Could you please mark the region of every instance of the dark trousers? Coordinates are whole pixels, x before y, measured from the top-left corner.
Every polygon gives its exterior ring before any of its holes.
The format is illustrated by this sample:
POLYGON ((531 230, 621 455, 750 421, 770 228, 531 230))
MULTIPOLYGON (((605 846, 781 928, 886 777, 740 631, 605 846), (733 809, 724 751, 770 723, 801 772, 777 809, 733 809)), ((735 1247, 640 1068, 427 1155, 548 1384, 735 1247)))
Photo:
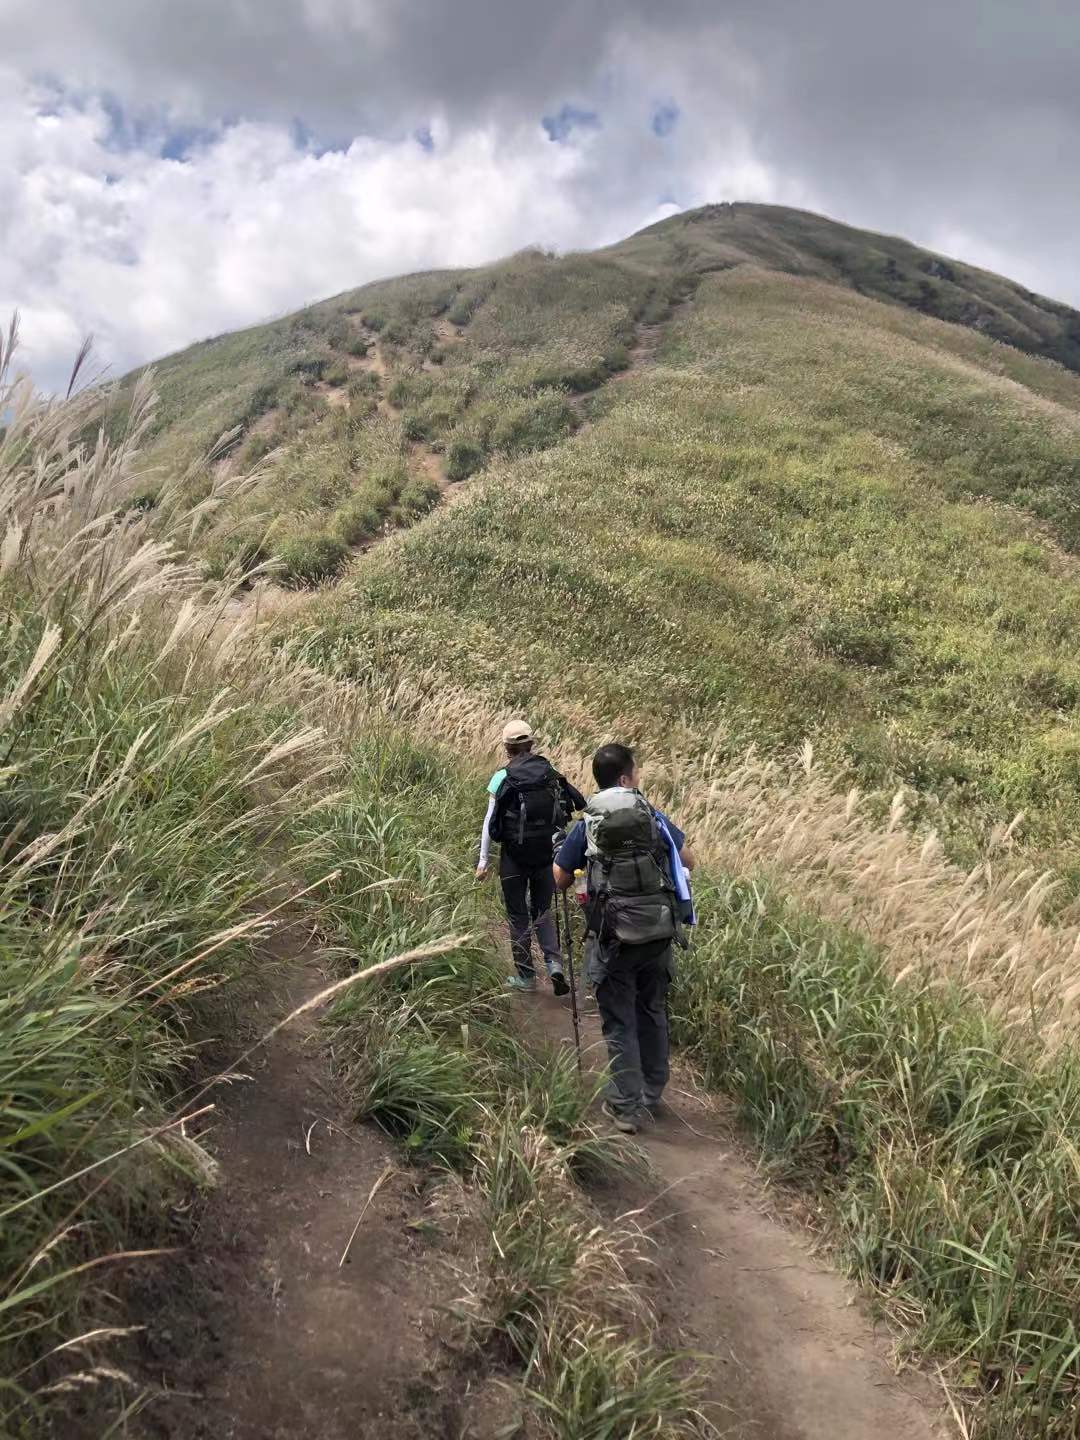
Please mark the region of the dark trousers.
POLYGON ((515 857, 504 846, 500 852, 499 871, 510 934, 512 956, 519 975, 524 979, 535 978, 535 970, 532 955, 532 933, 534 929, 549 975, 562 970, 562 959, 558 944, 553 908, 554 884, 551 858, 539 863, 515 857))
POLYGON ((605 937, 592 949, 590 972, 610 1062, 611 1080, 606 1096, 613 1108, 629 1113, 658 1102, 669 1078, 669 1045, 666 998, 673 972, 672 942, 666 940, 631 946, 605 937))

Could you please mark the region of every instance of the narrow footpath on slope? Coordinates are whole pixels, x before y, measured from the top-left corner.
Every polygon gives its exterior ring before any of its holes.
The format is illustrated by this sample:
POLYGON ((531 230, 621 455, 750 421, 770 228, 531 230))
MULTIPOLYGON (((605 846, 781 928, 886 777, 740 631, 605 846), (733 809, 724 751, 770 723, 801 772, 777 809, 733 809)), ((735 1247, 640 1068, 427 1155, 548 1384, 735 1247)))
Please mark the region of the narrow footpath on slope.
MULTIPOLYGON (((220 1182, 178 1226, 176 1255, 142 1269, 127 1299, 127 1323, 137 1329, 118 1361, 140 1392, 123 1433, 132 1440, 494 1440, 517 1411, 513 1395, 460 1353, 446 1329, 445 1311, 461 1296, 461 1264, 470 1257, 469 1240, 438 1176, 412 1166, 402 1151, 373 1124, 359 1125, 348 1111, 316 1010, 283 1028, 211 1093, 217 1110, 200 1138, 220 1167, 220 1182)), ((325 988, 330 979, 308 934, 286 929, 273 942, 262 995, 231 1042, 232 1055, 325 988)), ((100 1418, 92 1414, 64 1429, 62 1440, 101 1440, 100 1418)))
MULTIPOLYGON (((676 1069, 662 1114, 637 1136, 652 1171, 647 1179, 620 1182, 600 1202, 608 1217, 640 1211, 653 1241, 652 1298, 668 1342, 696 1354, 705 1386, 707 1414, 725 1440, 945 1440, 956 1431, 947 1417, 940 1388, 914 1370, 895 1374, 887 1331, 873 1322, 850 1285, 815 1252, 805 1231, 781 1218, 769 1204, 768 1190, 745 1154, 723 1102, 702 1093, 676 1069)), ((573 1046, 570 1002, 543 988, 517 1002, 523 1030, 542 1043, 573 1046)), ((594 1002, 582 994, 580 1001, 584 1064, 598 1076, 607 1059, 594 1002)))
MULTIPOLYGON (((444 1322, 458 1300, 476 1241, 435 1175, 418 1168, 373 1125, 357 1125, 345 1108, 316 1015, 282 1029, 244 1064, 232 1084, 216 1087, 214 1129, 200 1137, 216 1157, 224 1181, 202 1202, 175 1258, 146 1268, 128 1299, 128 1323, 139 1328, 120 1363, 142 1390, 141 1403, 123 1433, 135 1440, 498 1440, 525 1435, 515 1375, 501 1377, 458 1349, 444 1322)), ((666 1115, 639 1136, 651 1173, 604 1186, 591 1197, 608 1220, 636 1214, 652 1240, 651 1264, 638 1275, 660 1320, 662 1343, 692 1352, 702 1372, 707 1415, 723 1440, 944 1440, 953 1433, 936 1386, 918 1373, 894 1374, 887 1334, 872 1323, 849 1287, 813 1250, 805 1233, 770 1209, 768 1190, 745 1156, 724 1107, 677 1076, 666 1115)), ((261 1031, 321 990, 328 980, 307 937, 288 930, 277 939, 279 986, 267 988, 251 1023, 261 1031)), ((526 1039, 538 1045, 573 1045, 570 1006, 545 991, 512 1002, 526 1039)), ((605 1054, 595 1009, 582 999, 585 1064, 598 1074, 605 1054)), ((66 1429, 63 1440, 99 1440, 92 1418, 66 1429)))

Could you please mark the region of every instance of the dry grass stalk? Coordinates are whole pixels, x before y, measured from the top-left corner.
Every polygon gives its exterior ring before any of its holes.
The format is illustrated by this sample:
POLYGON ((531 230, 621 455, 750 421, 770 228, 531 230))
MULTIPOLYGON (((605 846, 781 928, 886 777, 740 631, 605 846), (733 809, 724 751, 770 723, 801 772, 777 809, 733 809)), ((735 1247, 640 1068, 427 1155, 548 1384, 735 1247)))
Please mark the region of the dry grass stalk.
MULTIPOLYGON (((1080 925, 1048 919, 1046 906, 1056 887, 1052 874, 1035 873, 1019 864, 1014 841, 1021 816, 991 835, 984 860, 966 872, 949 859, 935 833, 915 834, 907 826, 904 792, 896 793, 884 824, 868 813, 866 798, 816 761, 809 743, 793 760, 766 759, 752 752, 733 768, 716 753, 646 756, 646 785, 655 798, 673 807, 705 864, 740 875, 763 871, 779 880, 794 899, 829 919, 860 928, 879 944, 899 977, 918 970, 923 977, 975 987, 996 1013, 1018 1025, 1037 1024, 1049 1049, 1080 1021, 1080 925)), ((444 688, 428 675, 406 675, 379 691, 297 669, 291 681, 319 694, 335 724, 376 725, 391 717, 478 763, 495 760, 503 716, 467 691, 444 688)), ((571 776, 588 785, 588 758, 573 737, 544 748, 571 776)))

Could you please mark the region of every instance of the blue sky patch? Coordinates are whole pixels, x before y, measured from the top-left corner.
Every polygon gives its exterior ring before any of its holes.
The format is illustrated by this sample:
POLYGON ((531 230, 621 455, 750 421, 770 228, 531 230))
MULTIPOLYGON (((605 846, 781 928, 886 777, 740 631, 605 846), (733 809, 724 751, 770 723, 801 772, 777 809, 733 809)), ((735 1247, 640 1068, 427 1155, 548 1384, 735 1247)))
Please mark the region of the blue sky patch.
POLYGON ((217 132, 205 127, 190 126, 167 129, 160 144, 160 154, 165 160, 185 161, 193 150, 201 145, 207 145, 215 139, 217 132))
POLYGON ((414 137, 416 141, 424 151, 430 153, 435 149, 435 144, 430 127, 426 124, 417 128, 414 132, 414 137))
POLYGON ((126 110, 121 101, 110 92, 103 92, 100 96, 100 103, 108 121, 108 129, 103 141, 104 149, 116 153, 122 153, 146 147, 152 136, 152 126, 144 115, 126 110))
POLYGON ((565 102, 556 114, 543 116, 541 123, 551 141, 557 143, 566 143, 574 130, 598 130, 601 126, 600 118, 597 112, 579 107, 565 102))
MULTIPOLYGON (((107 126, 102 138, 102 147, 107 153, 122 154, 137 150, 157 155, 166 160, 183 161, 198 147, 212 143, 220 135, 220 129, 191 124, 172 124, 165 108, 149 106, 129 109, 113 92, 65 88, 60 81, 48 78, 39 82, 44 93, 35 113, 47 117, 61 117, 71 111, 83 113, 96 101, 105 115, 107 126)), ((114 183, 116 178, 111 172, 106 175, 106 183, 114 183)))
POLYGON ((333 152, 344 153, 348 151, 353 137, 344 135, 334 136, 321 133, 312 128, 300 117, 294 117, 290 127, 294 145, 299 149, 318 158, 333 152))
POLYGON ((654 134, 660 138, 665 138, 671 134, 677 125, 681 113, 678 106, 673 102, 663 102, 655 106, 652 114, 651 125, 654 134))

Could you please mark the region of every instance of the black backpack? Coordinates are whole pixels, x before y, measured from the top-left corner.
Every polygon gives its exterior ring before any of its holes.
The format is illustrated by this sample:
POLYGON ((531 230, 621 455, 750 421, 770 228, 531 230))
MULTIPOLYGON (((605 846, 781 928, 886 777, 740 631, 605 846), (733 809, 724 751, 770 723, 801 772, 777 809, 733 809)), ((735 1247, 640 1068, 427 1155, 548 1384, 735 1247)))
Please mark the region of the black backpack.
POLYGON ((508 764, 505 777, 496 793, 495 809, 489 824, 489 836, 519 858, 542 863, 552 857, 552 837, 565 826, 570 814, 565 781, 544 756, 528 754, 514 759, 508 764))

